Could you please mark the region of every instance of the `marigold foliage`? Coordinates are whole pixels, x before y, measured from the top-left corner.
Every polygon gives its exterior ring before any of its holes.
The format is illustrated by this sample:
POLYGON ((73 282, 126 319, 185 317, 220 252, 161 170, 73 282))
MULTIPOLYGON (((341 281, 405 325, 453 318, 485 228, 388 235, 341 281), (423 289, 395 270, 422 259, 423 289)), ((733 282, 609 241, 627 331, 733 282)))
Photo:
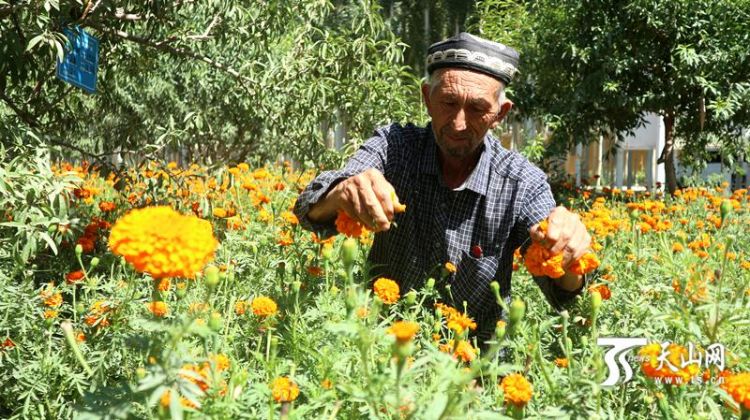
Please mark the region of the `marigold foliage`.
POLYGON ((213 260, 218 243, 213 234, 211 224, 207 221, 191 216, 182 215, 166 205, 133 210, 118 220, 112 229, 109 239, 109 247, 114 253, 122 256, 140 272, 149 273, 153 278, 176 277, 192 278, 208 263, 213 260))

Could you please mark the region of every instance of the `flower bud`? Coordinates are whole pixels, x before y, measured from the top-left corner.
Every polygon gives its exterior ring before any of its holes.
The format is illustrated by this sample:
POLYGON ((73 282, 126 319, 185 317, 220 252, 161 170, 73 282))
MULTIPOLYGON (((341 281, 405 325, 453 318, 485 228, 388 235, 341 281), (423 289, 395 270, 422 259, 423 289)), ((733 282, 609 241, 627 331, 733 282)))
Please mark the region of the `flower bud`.
POLYGON ((75 307, 76 313, 80 315, 84 313, 86 310, 86 308, 84 304, 80 302, 78 303, 77 303, 75 307))
POLYGON ((216 332, 220 331, 223 327, 223 320, 220 313, 216 312, 213 312, 210 316, 209 320, 208 325, 210 329, 216 332))
POLYGON ((502 320, 501 320, 496 323, 495 334, 497 339, 500 340, 505 336, 506 332, 506 322, 502 320))
POLYGON ((732 213, 733 207, 731 201, 727 199, 726 199, 724 200, 723 200, 720 206, 720 213, 722 224, 722 226, 724 222, 727 216, 728 216, 732 213))
POLYGON ((510 306, 510 312, 509 316, 511 324, 516 324, 522 320, 525 314, 525 305, 524 301, 519 298, 515 298, 512 302, 510 306))
POLYGON ((141 367, 140 367, 136 369, 136 377, 140 380, 141 380, 146 377, 147 372, 145 368, 141 367))
POLYGON ((406 301, 409 305, 413 305, 416 301, 417 297, 417 295, 416 291, 412 290, 409 292, 404 296, 406 301))
POLYGON ((81 244, 77 244, 75 248, 75 254, 80 257, 81 256, 83 252, 83 248, 81 244))
POLYGON ((629 214, 631 221, 635 222, 636 221, 640 219, 640 215, 641 215, 640 211, 637 209, 633 209, 629 214))
POLYGON ((93 257, 91 261, 90 262, 90 266, 92 269, 98 266, 100 259, 97 257, 93 257))
POLYGON ((498 294, 499 292, 500 287, 498 282, 496 281, 494 281, 490 283, 490 287, 494 294, 498 294))
POLYGON ((433 290, 435 285, 435 279, 431 277, 432 278, 428 278, 425 285, 426 290, 429 291, 433 290))
POLYGON ((594 314, 598 313, 599 310, 602 304, 602 297, 600 293, 595 290, 591 292, 591 299, 592 313, 594 314))
POLYGON ((331 261, 333 256, 333 249, 332 247, 324 246, 321 252, 323 259, 327 261, 331 261))
POLYGON ((334 296, 338 295, 338 294, 340 291, 340 289, 334 285, 330 289, 330 293, 334 296))
POLYGON ((219 268, 214 265, 208 265, 204 270, 205 284, 207 288, 211 290, 215 288, 219 283, 220 279, 219 278, 219 268))
POLYGON ((356 240, 352 238, 348 238, 342 243, 341 257, 343 262, 345 266, 349 266, 353 265, 356 260, 357 255, 358 245, 356 240))
POLYGON ((301 282, 299 281, 294 281, 292 284, 292 288, 295 293, 299 292, 301 287, 301 282))

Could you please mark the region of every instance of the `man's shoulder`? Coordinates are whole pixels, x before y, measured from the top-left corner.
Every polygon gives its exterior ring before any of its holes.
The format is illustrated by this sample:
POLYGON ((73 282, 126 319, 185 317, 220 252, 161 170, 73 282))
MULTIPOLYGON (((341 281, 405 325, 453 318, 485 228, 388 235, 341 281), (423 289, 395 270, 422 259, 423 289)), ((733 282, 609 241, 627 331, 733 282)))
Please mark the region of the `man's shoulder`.
POLYGON ((502 146, 499 140, 490 135, 491 141, 488 143, 493 154, 491 162, 492 169, 498 176, 508 178, 518 182, 529 183, 534 184, 547 181, 547 176, 543 171, 518 152, 506 149, 502 146))

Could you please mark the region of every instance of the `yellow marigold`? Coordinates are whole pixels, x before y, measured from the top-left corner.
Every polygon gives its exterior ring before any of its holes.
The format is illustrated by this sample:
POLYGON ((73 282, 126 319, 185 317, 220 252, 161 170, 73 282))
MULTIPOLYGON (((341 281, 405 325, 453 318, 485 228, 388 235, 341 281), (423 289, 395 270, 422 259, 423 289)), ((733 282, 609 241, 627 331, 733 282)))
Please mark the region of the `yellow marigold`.
POLYGON ((567 358, 556 358, 554 362, 556 366, 563 368, 567 368, 569 364, 569 362, 567 358))
POLYGON ((159 317, 164 317, 168 312, 168 307, 166 303, 162 301, 156 301, 152 302, 145 303, 147 308, 154 316, 159 317))
POLYGON ((171 279, 169 278, 163 278, 159 280, 158 279, 157 288, 160 292, 165 292, 169 290, 171 286, 171 279))
POLYGON ((457 269, 455 265, 451 262, 447 262, 444 264, 444 268, 448 273, 452 274, 456 273, 457 269))
POLYGON ((384 303, 388 305, 396 303, 400 297, 400 290, 398 285, 395 281, 385 278, 380 278, 373 284, 373 290, 377 297, 384 303))
POLYGON ((420 328, 416 322, 408 321, 398 321, 389 326, 388 333, 394 336, 399 344, 403 344, 408 342, 412 340, 420 328))
POLYGON ((332 388, 333 386, 333 384, 331 380, 327 378, 322 381, 321 382, 321 387, 324 389, 328 390, 332 388))
POLYGON ((251 305, 253 312, 256 316, 263 317, 268 317, 273 315, 277 313, 278 309, 276 302, 270 298, 265 296, 260 296, 253 299, 251 305))
POLYGON ((455 357, 459 358, 464 362, 469 362, 473 361, 476 357, 476 350, 469 342, 461 340, 463 341, 459 341, 453 353, 455 357))
POLYGON ((223 354, 219 353, 217 354, 213 354, 208 357, 213 363, 217 371, 223 371, 227 369, 231 366, 231 362, 229 358, 223 354))
POLYGON ((456 309, 442 303, 436 303, 435 308, 440 310, 443 316, 446 320, 447 327, 460 335, 465 329, 475 330, 477 326, 476 322, 466 314, 462 313, 456 309))
POLYGON ((219 242, 214 238, 211 223, 194 216, 184 216, 167 206, 159 206, 133 210, 118 220, 113 227, 109 237, 109 247, 114 253, 122 256, 140 272, 149 273, 153 278, 176 277, 194 278, 196 273, 214 258, 214 252, 219 242))
POLYGON ((504 395, 504 401, 520 408, 525 406, 531 399, 533 395, 533 387, 524 376, 518 373, 513 373, 503 378, 500 387, 502 388, 504 395))
POLYGON ((296 225, 299 223, 298 219, 294 213, 290 211, 286 211, 282 212, 281 217, 285 222, 291 225, 296 225))
MULTIPOLYGON (((171 389, 165 390, 160 398, 160 402, 161 406, 165 408, 169 408, 171 399, 171 389)), ((188 399, 180 395, 179 399, 181 404, 183 408, 187 408, 194 409, 199 407, 188 399)))
POLYGON ((726 376, 723 383, 719 386, 731 396, 737 403, 746 410, 750 410, 750 372, 742 372, 744 373, 733 374, 726 376))
POLYGON ((57 292, 53 292, 47 289, 45 289, 39 294, 43 300, 45 306, 52 307, 59 307, 62 303, 62 297, 61 293, 57 292))
POLYGON ((246 312, 247 307, 249 302, 242 300, 235 302, 235 311, 236 315, 244 315, 246 312))
POLYGON ((272 394, 275 401, 278 402, 290 402, 295 400, 298 396, 300 391, 297 385, 290 379, 286 377, 280 377, 275 379, 271 385, 272 394))
POLYGON ((56 318, 58 314, 58 312, 59 311, 47 309, 49 310, 45 310, 43 315, 45 319, 49 319, 56 318))
POLYGON ((93 303, 89 311, 89 314, 84 318, 84 322, 89 326, 94 327, 106 327, 110 325, 108 313, 114 310, 114 306, 108 301, 101 300, 93 303))
POLYGON ((294 240, 290 232, 285 231, 280 233, 277 239, 277 243, 282 246, 288 246, 294 243, 294 240))

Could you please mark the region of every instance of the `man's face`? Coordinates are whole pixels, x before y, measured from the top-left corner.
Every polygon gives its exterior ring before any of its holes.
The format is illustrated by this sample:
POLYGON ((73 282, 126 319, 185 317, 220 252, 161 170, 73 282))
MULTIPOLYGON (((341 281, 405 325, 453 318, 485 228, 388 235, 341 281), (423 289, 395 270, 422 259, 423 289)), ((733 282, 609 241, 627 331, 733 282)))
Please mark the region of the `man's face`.
POLYGON ((467 158, 473 155, 482 143, 485 135, 489 129, 496 127, 511 107, 510 101, 506 101, 502 104, 498 104, 498 93, 502 83, 491 76, 468 70, 447 68, 437 70, 434 79, 434 86, 422 85, 422 91, 425 104, 432 119, 432 126, 437 143, 444 156, 459 159, 467 158))

